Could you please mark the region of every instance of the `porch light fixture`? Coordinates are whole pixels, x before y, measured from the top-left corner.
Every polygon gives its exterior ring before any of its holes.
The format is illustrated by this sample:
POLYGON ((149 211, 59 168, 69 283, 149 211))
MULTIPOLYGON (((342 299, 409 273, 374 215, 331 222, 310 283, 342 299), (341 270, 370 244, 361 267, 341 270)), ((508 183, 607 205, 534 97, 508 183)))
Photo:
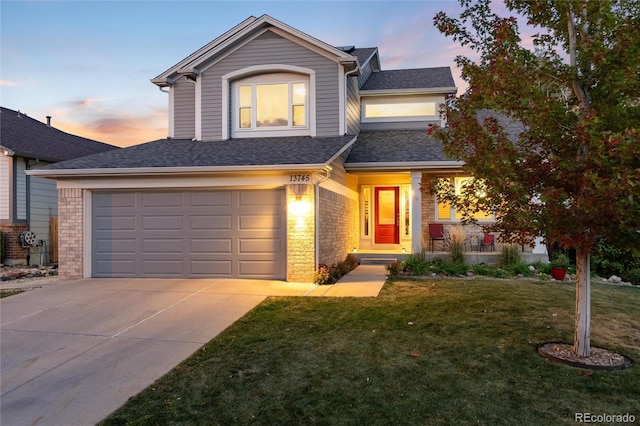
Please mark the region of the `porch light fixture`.
POLYGON ((290 203, 289 207, 289 211, 295 216, 300 217, 308 214, 311 210, 311 206, 309 202, 305 200, 303 200, 301 196, 297 195, 294 200, 290 203))

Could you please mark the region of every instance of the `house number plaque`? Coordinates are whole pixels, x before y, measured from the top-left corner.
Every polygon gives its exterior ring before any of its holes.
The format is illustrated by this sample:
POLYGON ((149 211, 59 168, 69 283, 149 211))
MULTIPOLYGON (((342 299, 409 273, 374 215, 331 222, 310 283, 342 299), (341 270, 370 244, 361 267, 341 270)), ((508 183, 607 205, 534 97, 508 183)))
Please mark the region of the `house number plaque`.
POLYGON ((296 183, 310 183, 311 181, 311 175, 309 174, 292 174, 291 176, 290 174, 289 182, 296 183))

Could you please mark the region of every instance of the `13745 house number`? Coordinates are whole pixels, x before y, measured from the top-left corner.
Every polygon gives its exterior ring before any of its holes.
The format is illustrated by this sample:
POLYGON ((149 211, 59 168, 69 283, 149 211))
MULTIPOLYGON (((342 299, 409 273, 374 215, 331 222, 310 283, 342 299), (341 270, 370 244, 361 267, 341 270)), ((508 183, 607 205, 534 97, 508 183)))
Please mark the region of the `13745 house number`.
POLYGON ((290 177, 289 182, 300 183, 307 183, 311 182, 311 175, 307 174, 291 174, 290 177))

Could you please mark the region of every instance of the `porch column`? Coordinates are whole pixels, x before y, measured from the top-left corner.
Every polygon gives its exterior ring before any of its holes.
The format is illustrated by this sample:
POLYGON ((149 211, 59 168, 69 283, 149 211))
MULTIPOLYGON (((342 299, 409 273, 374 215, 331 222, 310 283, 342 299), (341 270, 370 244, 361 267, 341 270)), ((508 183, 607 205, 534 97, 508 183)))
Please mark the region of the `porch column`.
POLYGON ((422 203, 421 183, 422 177, 422 172, 411 171, 411 226, 412 246, 411 248, 412 252, 419 252, 423 249, 422 234, 422 213, 421 209, 422 203))

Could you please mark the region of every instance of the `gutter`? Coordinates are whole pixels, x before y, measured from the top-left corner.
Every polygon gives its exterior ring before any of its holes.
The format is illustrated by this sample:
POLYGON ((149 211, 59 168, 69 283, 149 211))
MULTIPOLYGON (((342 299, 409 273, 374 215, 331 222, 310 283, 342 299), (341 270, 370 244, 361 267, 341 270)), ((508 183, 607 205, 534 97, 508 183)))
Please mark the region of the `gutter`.
POLYGON ((387 95, 389 96, 401 94, 428 94, 457 93, 458 88, 454 86, 452 87, 444 87, 424 88, 402 89, 390 89, 368 90, 360 90, 360 95, 363 96, 383 96, 387 95))
POLYGON ((369 171, 373 172, 394 171, 423 170, 457 169, 463 167, 465 163, 460 161, 432 161, 428 162, 420 161, 414 162, 379 162, 357 163, 345 163, 345 170, 348 172, 369 171))
POLYGON ((327 170, 331 168, 327 163, 322 164, 301 164, 226 166, 190 167, 153 167, 131 168, 104 168, 82 169, 44 169, 28 170, 26 174, 34 176, 55 178, 74 177, 128 176, 135 175, 197 175, 228 174, 236 172, 271 172, 294 171, 308 171, 327 170))

